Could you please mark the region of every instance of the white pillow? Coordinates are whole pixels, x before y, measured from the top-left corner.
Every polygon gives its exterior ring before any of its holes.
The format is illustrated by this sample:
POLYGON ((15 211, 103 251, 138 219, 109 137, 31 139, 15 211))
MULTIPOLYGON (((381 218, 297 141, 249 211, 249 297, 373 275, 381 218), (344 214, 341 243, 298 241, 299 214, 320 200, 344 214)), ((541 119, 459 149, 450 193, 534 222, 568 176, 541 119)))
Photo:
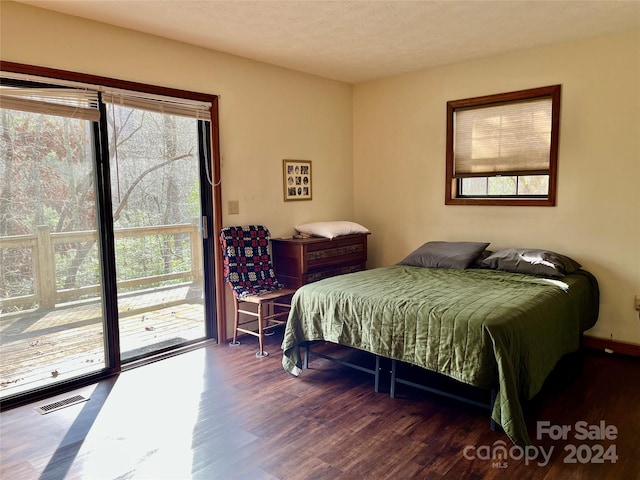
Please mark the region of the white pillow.
POLYGON ((331 239, 338 236, 362 233, 371 233, 368 229, 358 223, 346 221, 333 221, 329 222, 315 222, 296 226, 295 228, 298 232, 309 235, 324 237, 331 239))

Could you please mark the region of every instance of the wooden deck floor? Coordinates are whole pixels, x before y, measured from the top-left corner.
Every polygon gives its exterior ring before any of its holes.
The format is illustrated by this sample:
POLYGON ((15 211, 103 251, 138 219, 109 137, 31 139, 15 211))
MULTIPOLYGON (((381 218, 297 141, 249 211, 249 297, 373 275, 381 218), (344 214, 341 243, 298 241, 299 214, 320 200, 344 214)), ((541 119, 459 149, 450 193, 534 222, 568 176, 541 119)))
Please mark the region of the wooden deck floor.
MULTIPOLYGON (((83 303, 69 304, 50 310, 0 316, 0 395, 4 397, 73 377, 98 371, 105 367, 102 304, 98 301, 88 301, 83 303)), ((123 359, 132 358, 148 351, 205 337, 204 313, 198 292, 191 291, 189 284, 175 287, 149 290, 119 297, 121 355, 123 359)))

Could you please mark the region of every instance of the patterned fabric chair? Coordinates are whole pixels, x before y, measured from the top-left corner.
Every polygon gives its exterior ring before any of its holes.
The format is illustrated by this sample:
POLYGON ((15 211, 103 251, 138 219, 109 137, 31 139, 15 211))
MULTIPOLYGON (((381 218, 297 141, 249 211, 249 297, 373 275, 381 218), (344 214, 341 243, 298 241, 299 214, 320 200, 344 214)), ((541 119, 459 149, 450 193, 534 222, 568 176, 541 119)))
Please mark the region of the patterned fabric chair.
POLYGON ((230 285, 234 302, 234 329, 232 346, 240 345, 237 339, 238 332, 257 336, 259 340, 259 350, 256 354, 257 358, 269 355, 264 349, 264 334, 277 326, 285 324, 290 307, 290 297, 296 290, 285 289, 277 280, 272 266, 269 250, 269 230, 261 225, 223 227, 219 235, 224 261, 224 281, 230 285), (244 304, 253 304, 257 306, 249 310, 244 304), (257 324, 253 329, 248 328, 247 324, 257 324), (242 313, 244 321, 239 321, 242 313))

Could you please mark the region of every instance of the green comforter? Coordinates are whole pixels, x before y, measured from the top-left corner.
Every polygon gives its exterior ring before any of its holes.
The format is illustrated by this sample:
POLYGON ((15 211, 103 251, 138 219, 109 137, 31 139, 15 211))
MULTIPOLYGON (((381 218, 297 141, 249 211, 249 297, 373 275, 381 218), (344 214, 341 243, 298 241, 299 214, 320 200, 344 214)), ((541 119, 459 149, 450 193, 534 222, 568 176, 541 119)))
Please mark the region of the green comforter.
POLYGON ((353 347, 432 370, 480 388, 499 388, 491 416, 517 445, 530 444, 521 404, 522 399, 529 400, 540 390, 545 379, 562 356, 579 348, 580 333, 594 325, 598 314, 598 287, 594 276, 583 270, 559 279, 548 279, 527 275, 480 269, 452 270, 395 265, 330 278, 303 286, 294 295, 282 345, 284 370, 297 376, 301 371, 300 343, 322 340, 353 347))

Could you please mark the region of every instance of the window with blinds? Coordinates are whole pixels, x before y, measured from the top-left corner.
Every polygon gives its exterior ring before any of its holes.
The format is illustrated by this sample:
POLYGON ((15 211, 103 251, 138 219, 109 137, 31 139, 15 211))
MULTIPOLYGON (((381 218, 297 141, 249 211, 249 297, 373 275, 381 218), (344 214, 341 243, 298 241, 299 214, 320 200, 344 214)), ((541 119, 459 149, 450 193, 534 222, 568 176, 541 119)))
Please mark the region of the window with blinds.
POLYGON ((30 76, 3 72, 0 76, 0 108, 72 118, 77 118, 96 122, 100 120, 99 100, 99 91, 103 102, 169 115, 175 115, 205 121, 211 121, 211 103, 181 98, 177 98, 144 92, 124 90, 96 85, 85 85, 74 82, 66 82, 61 80, 41 79, 30 76))
POLYGON ((446 204, 555 205, 555 195, 560 98, 560 85, 447 102, 447 155, 446 204))
POLYGON ((98 106, 98 93, 92 90, 67 87, 25 87, 9 84, 5 81, 0 87, 0 108, 4 108, 19 111, 87 120, 92 121, 98 121, 100 116, 98 106))
MULTIPOLYGON (((49 375, 51 356, 35 356, 9 372, 16 384, 0 392, 2 404, 21 404, 36 395, 60 393, 72 387, 120 372, 125 364, 139 364, 207 339, 225 338, 223 309, 216 282, 221 267, 215 259, 215 238, 205 233, 221 229, 219 163, 218 96, 79 73, 2 61, 0 65, 0 304, 0 313, 9 313, 19 321, 36 307, 58 318, 61 331, 41 332, 45 343, 58 344, 55 360, 62 375, 49 375), (146 326, 131 328, 130 300, 149 317, 146 326), (91 306, 92 322, 77 321, 76 302, 91 306), (158 338, 149 323, 172 325, 158 338), (168 310, 179 299, 180 319, 168 310)), ((0 365, 0 377, 7 377, 6 365, 0 365)), ((17 333, 16 346, 26 340, 17 333)))
POLYGON ((201 102, 184 99, 178 99, 138 92, 110 89, 106 89, 102 95, 102 99, 106 103, 130 107, 138 109, 169 115, 173 115, 207 121, 211 121, 210 103, 201 102))

